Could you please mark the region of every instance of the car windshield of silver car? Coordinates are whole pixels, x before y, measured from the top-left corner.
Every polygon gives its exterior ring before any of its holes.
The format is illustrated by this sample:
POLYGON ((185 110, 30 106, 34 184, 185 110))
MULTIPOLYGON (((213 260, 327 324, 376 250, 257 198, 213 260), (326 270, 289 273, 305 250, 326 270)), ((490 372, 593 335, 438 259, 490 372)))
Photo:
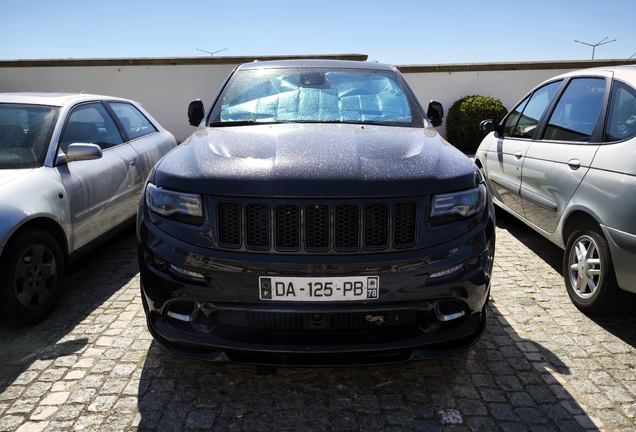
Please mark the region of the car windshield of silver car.
POLYGON ((52 126, 57 116, 59 109, 54 107, 16 104, 0 104, 0 169, 11 169, 34 168, 42 166, 50 138, 52 126))

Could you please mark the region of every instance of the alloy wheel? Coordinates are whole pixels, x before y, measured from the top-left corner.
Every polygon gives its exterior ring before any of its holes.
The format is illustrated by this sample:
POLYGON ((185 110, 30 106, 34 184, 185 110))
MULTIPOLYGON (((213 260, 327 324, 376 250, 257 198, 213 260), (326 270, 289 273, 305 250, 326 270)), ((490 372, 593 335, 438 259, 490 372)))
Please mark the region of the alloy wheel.
POLYGON ((58 273, 57 263, 53 252, 46 246, 42 244, 32 244, 27 247, 20 256, 17 261, 14 272, 14 291, 17 299, 21 306, 28 310, 34 311, 46 306, 53 295, 56 284, 58 273))
POLYGON ((599 286, 599 282, 601 278, 601 260, 598 247, 594 239, 587 235, 583 235, 577 239, 570 251, 569 256, 569 272, 570 282, 576 295, 584 299, 588 299, 594 295, 599 286))

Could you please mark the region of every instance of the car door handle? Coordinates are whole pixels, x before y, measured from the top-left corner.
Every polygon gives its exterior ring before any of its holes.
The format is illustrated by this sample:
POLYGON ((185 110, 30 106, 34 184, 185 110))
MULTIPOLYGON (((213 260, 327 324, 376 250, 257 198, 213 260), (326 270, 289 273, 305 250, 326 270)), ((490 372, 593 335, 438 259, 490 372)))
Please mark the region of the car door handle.
POLYGON ((129 165, 134 166, 136 163, 136 158, 132 158, 128 160, 129 164, 129 165))
POLYGON ((581 164, 580 160, 576 159, 570 159, 572 160, 568 161, 568 164, 571 169, 576 170, 579 168, 580 168, 581 164))
POLYGON ((519 151, 515 153, 515 158, 517 159, 521 159, 522 155, 523 156, 522 152, 519 151))

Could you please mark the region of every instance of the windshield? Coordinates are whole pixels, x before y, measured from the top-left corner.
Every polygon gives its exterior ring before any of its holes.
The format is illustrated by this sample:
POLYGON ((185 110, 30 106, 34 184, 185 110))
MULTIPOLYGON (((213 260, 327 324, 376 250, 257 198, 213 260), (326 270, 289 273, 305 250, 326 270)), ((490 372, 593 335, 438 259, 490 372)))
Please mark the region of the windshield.
POLYGON ((216 126, 251 123, 284 122, 329 122, 385 124, 403 126, 422 126, 421 117, 414 118, 412 107, 415 105, 408 92, 403 87, 396 73, 388 71, 365 70, 361 69, 289 68, 291 69, 268 69, 239 71, 234 74, 225 88, 219 101, 215 104, 209 120, 211 125, 216 126))
POLYGON ((58 113, 58 108, 45 106, 12 104, 0 104, 0 169, 11 169, 42 167, 50 139, 51 130, 58 113))

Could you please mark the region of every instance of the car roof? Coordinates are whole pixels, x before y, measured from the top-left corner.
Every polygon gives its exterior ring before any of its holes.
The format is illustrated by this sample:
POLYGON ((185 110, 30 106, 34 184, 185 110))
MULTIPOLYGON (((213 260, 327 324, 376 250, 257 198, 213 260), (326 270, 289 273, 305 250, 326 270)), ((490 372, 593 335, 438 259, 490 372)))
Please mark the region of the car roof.
POLYGON ((124 101, 125 99, 101 95, 83 93, 26 93, 0 93, 0 103, 32 104, 36 105, 59 106, 63 106, 70 102, 74 103, 88 101, 92 101, 97 99, 102 100, 106 99, 111 100, 120 100, 124 101))
MULTIPOLYGON (((554 79, 575 76, 594 74, 594 72, 609 72, 613 73, 615 77, 618 77, 627 79, 631 78, 636 79, 636 65, 624 65, 622 66, 614 66, 598 67, 585 69, 581 69, 564 73, 555 77, 550 79, 550 81, 554 79)), ((636 84, 636 80, 634 83, 636 84)))
POLYGON ((239 65, 238 70, 270 69, 285 68, 328 68, 351 69, 361 69, 387 71, 398 71, 393 65, 374 62, 347 61, 341 60, 314 60, 302 59, 300 60, 261 61, 256 61, 239 65))

